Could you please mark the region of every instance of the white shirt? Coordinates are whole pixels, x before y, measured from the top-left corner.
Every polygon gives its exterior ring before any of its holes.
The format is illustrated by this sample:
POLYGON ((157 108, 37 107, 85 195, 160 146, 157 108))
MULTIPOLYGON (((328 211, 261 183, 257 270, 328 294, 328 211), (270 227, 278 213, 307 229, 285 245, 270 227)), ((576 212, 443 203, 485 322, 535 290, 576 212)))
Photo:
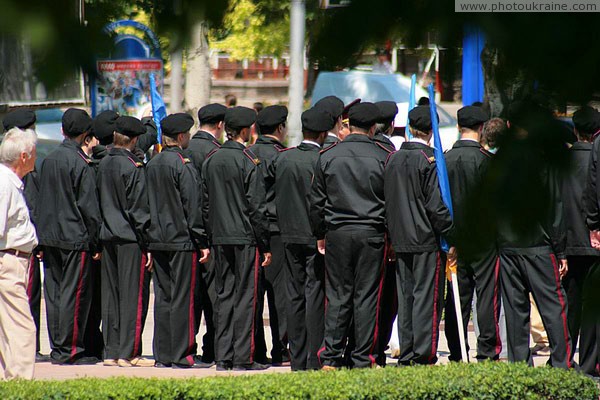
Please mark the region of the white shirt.
POLYGON ((310 140, 306 140, 306 139, 301 142, 304 143, 316 146, 320 148, 321 146, 316 142, 310 140))
POLYGON ((414 137, 412 137, 410 141, 411 142, 415 142, 423 144, 429 146, 429 143, 424 140, 420 138, 414 137))
POLYGON ((0 164, 0 251, 9 249, 13 249, 27 253, 31 253, 38 243, 38 241, 35 229, 30 219, 29 212, 23 193, 24 186, 22 181, 13 171, 3 164, 0 164))

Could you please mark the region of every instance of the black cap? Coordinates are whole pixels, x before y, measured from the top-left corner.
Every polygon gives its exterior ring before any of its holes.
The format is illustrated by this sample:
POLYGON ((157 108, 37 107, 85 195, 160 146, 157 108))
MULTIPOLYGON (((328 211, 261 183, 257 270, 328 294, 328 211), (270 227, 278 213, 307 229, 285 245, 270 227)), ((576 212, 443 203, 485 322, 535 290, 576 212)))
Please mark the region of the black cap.
POLYGON ((344 104, 342 100, 335 96, 328 96, 321 99, 314 104, 314 107, 322 109, 330 113, 333 117, 335 119, 339 118, 342 114, 344 110, 344 104))
POLYGON ((287 107, 279 105, 273 105, 265 108, 258 113, 256 121, 259 127, 276 127, 283 123, 285 123, 288 115, 288 111, 287 107))
POLYGON ((381 123, 391 123, 395 118, 398 112, 398 108, 396 103, 392 101, 381 101, 375 103, 375 104, 379 110, 380 114, 380 119, 376 122, 381 123))
POLYGON ((6 131, 15 127, 22 129, 28 128, 36 122, 36 116, 34 111, 26 109, 17 109, 7 114, 2 121, 5 132, 6 131))
POLYGON ((256 113, 253 109, 241 106, 237 106, 232 108, 227 109, 224 120, 226 126, 234 129, 238 129, 247 128, 253 125, 256 121, 256 113))
POLYGON ((355 106, 357 104, 361 103, 361 99, 359 98, 357 98, 345 106, 342 113, 342 117, 344 120, 348 119, 349 112, 351 108, 355 106))
POLYGON ((91 130, 92 120, 87 112, 81 109, 71 108, 66 110, 62 117, 62 126, 63 132, 66 136, 71 137, 75 137, 80 135, 91 130))
POLYGON ((432 129, 431 118, 431 113, 430 106, 417 106, 411 110, 408 114, 409 120, 409 125, 414 128, 418 130, 423 132, 427 132, 432 129))
POLYGON ((120 116, 116 121, 116 126, 115 130, 119 133, 132 138, 146 133, 146 128, 142 122, 138 119, 134 117, 128 116, 120 116))
POLYGON ((94 136, 99 140, 101 140, 109 136, 112 136, 115 130, 115 123, 119 117, 118 113, 112 110, 107 110, 102 112, 95 117, 92 122, 92 131, 94 136))
POLYGON ((218 103, 212 103, 214 104, 209 104, 199 109, 198 113, 198 117, 200 124, 215 124, 224 120, 225 113, 228 107, 218 103))
POLYGON ((457 111, 457 119, 459 127, 464 127, 468 128, 475 127, 484 123, 489 120, 489 116, 487 112, 481 107, 477 106, 465 106, 457 111))
POLYGON ((593 134, 597 132, 600 128, 600 114, 597 110, 593 108, 588 106, 584 106, 578 110, 573 114, 572 120, 575 127, 579 132, 586 134, 593 134))
POLYGON ((330 131, 335 125, 336 121, 331 114, 324 110, 314 107, 302 113, 301 117, 302 125, 302 130, 305 131, 315 132, 318 133, 330 131))
POLYGON ((368 102, 364 102, 355 105, 350 108, 348 115, 350 125, 354 126, 359 128, 368 129, 374 125, 378 121, 380 117, 380 113, 378 108, 375 104, 368 102))
POLYGON ((169 115, 162 120, 160 124, 161 124, 162 134, 170 137, 174 137, 181 133, 187 133, 191 129, 194 124, 194 120, 189 114, 185 113, 177 113, 169 115))

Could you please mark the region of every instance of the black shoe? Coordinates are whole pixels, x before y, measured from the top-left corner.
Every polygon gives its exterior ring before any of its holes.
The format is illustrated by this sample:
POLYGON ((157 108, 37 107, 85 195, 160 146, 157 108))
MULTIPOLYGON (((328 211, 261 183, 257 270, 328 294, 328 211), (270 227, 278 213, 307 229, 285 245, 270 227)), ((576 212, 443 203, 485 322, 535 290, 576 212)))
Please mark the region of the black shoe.
POLYGON ((37 363, 51 362, 51 357, 48 355, 44 355, 39 352, 36 352, 35 361, 37 363))
POLYGON ((260 370, 265 370, 269 368, 269 365, 261 364, 256 362, 252 362, 254 363, 248 364, 235 365, 233 368, 234 371, 248 371, 255 370, 253 371, 260 370))
POLYGON ((172 368, 177 369, 192 369, 190 368, 197 369, 205 369, 210 368, 215 364, 213 363, 205 363, 200 360, 196 359, 195 363, 191 365, 174 363, 172 364, 172 368))
POLYGON ((216 366, 216 370, 219 371, 228 371, 232 370, 233 366, 231 362, 217 362, 216 366))
POLYGON ((94 357, 81 357, 73 362, 72 365, 94 365, 100 362, 100 360, 98 358, 94 357))
POLYGON ((154 368, 171 368, 172 364, 170 363, 155 362, 154 368))

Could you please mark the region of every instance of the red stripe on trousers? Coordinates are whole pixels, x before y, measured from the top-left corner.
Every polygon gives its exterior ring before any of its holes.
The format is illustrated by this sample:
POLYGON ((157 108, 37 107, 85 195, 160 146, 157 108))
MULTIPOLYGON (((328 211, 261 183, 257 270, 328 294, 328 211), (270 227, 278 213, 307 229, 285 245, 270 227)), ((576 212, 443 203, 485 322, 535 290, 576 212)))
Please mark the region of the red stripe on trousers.
POLYGON ((324 350, 325 352, 326 347, 324 346, 318 350, 317 355, 318 361, 321 366, 324 364, 321 361, 321 355, 324 350))
POLYGON ((256 313, 257 304, 258 292, 259 268, 260 258, 260 254, 257 247, 255 254, 254 273, 253 303, 253 314, 251 335, 250 352, 250 363, 254 363, 255 341, 255 324, 257 316, 256 313))
POLYGON ((136 323, 134 343, 134 348, 133 352, 132 357, 137 357, 141 342, 142 321, 143 307, 143 292, 145 277, 145 272, 147 259, 146 255, 143 251, 142 253, 140 269, 140 275, 138 289, 138 299, 137 306, 136 323))
POLYGON ((77 342, 79 331, 79 314, 82 288, 83 284, 83 273, 85 265, 86 253, 85 251, 81 253, 80 271, 79 275, 75 301, 74 320, 73 335, 72 342, 71 355, 71 359, 73 359, 77 352, 77 342))
MULTIPOLYGON (((196 252, 192 252, 192 261, 190 290, 189 313, 189 333, 188 331, 189 339, 189 343, 188 352, 191 352, 195 342, 195 327, 194 296, 196 281, 196 275, 198 254, 196 252)), ((191 354, 185 357, 192 366, 195 362, 194 358, 191 354)))
POLYGON ((437 328, 438 305, 439 287, 439 277, 441 260, 439 252, 436 252, 436 268, 434 284, 434 299, 433 310, 432 333, 432 340, 431 344, 432 350, 429 360, 431 363, 436 356, 437 350, 437 337, 438 333, 436 328, 437 328))
POLYGON ((555 275, 556 289, 561 307, 561 317, 563 321, 563 332, 566 344, 567 356, 567 367, 570 368, 572 367, 571 362, 571 352, 568 327, 565 309, 566 307, 564 298, 561 289, 561 284, 559 271, 555 256, 556 255, 552 254, 550 256, 554 271, 555 275))
POLYGON ((498 318, 499 314, 498 307, 498 284, 500 265, 500 259, 501 258, 497 257, 495 268, 494 277, 494 293, 493 306, 494 318, 496 337, 496 355, 500 355, 502 348, 502 346, 499 329, 499 322, 498 318))
MULTIPOLYGON (((380 308, 381 296, 384 282, 386 261, 387 250, 387 243, 384 245, 384 254, 380 271, 380 275, 378 291, 376 307, 375 325, 375 329, 374 333, 373 342, 369 352, 369 358, 371 361, 371 365, 375 365, 376 361, 372 354, 378 339, 379 329, 379 320, 380 308)), ((383 239, 386 241, 387 242, 387 239, 383 239)))
POLYGON ((32 299, 32 296, 34 271, 34 269, 35 265, 34 260, 35 255, 31 255, 29 261, 29 272, 27 290, 27 294, 29 301, 30 303, 32 299))

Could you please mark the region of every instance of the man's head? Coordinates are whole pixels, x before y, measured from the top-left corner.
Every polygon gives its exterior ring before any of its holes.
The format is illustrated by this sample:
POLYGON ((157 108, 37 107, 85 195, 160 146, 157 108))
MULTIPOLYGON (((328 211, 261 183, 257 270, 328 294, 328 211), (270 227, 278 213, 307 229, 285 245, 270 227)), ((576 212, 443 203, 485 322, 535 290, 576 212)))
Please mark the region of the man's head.
POLYGON ((225 97, 225 104, 227 108, 235 107, 237 104, 237 99, 235 95, 231 94, 227 94, 225 97))
POLYGON ((71 108, 66 110, 62 117, 62 127, 63 135, 69 138, 77 141, 81 144, 85 138, 91 134, 92 120, 88 113, 81 109, 71 108))
POLYGON ((177 146, 183 149, 188 148, 190 137, 190 130, 194 124, 194 120, 189 114, 183 113, 176 113, 174 114, 170 114, 161 121, 161 128, 165 145, 168 146, 177 146))
POLYGON ((224 125, 224 118, 227 107, 221 104, 213 103, 200 108, 198 112, 198 118, 200 125, 200 129, 211 133, 216 139, 220 140, 222 136, 224 125))
POLYGON ((409 125, 412 136, 429 142, 433 133, 432 129, 431 114, 430 106, 418 106, 414 108, 408 113, 409 125))
POLYGON ((5 135, 0 145, 0 162, 8 167, 12 170, 22 179, 28 173, 34 169, 36 158, 36 149, 37 137, 34 131, 30 129, 24 130, 17 128, 11 128, 5 135))
POLYGON ((507 125, 505 121, 501 118, 492 118, 484 124, 482 138, 482 145, 488 149, 494 149, 498 147, 498 144, 502 136, 507 130, 507 125))
POLYGON ((239 106, 228 109, 224 117, 225 131, 229 140, 233 140, 245 143, 251 138, 251 127, 256 121, 256 112, 252 109, 239 106))
POLYGON ((380 113, 378 108, 375 104, 367 102, 354 105, 349 111, 348 115, 351 133, 365 134, 372 138, 376 129, 376 123, 380 118, 380 113))
POLYGON ((92 131, 93 135, 97 138, 100 144, 104 146, 110 145, 113 141, 113 136, 115 129, 115 124, 120 115, 116 112, 111 110, 107 110, 102 112, 95 117, 92 122, 92 131))
POLYGON ((314 108, 322 109, 327 112, 336 120, 336 124, 331 131, 337 135, 342 128, 342 116, 344 109, 344 104, 342 100, 335 96, 328 96, 321 99, 314 104, 314 108))
POLYGON ((304 139, 314 141, 322 146, 329 131, 332 129, 336 122, 334 118, 326 111, 314 107, 302 113, 301 120, 304 139))
POLYGON ((457 115, 458 127, 462 138, 467 138, 479 140, 483 130, 483 126, 489 119, 488 113, 483 108, 476 106, 466 106, 458 110, 457 115))
POLYGON ((125 148, 131 151, 134 149, 138 139, 138 137, 146 132, 146 128, 140 120, 134 117, 128 116, 122 116, 117 119, 115 124, 114 141, 115 147, 125 148))
POLYGON ((394 120, 398 112, 397 104, 392 101, 381 101, 374 104, 379 108, 380 117, 377 123, 377 129, 378 131, 390 136, 393 132, 394 128, 394 120))
POLYGON ((272 106, 268 106, 258 113, 256 123, 259 129, 260 135, 270 135, 276 137, 279 141, 283 141, 287 132, 286 123, 288 112, 287 107, 279 105, 274 105, 272 106))
POLYGON ((31 110, 25 109, 19 109, 12 111, 5 116, 2 122, 3 124, 4 131, 7 131, 15 127, 19 128, 23 130, 28 129, 35 129, 36 117, 35 112, 31 110))
POLYGON ((577 110, 573 115, 572 120, 575 128, 575 132, 579 140, 587 141, 591 141, 594 135, 600 131, 600 113, 595 109, 589 106, 585 106, 577 110))

